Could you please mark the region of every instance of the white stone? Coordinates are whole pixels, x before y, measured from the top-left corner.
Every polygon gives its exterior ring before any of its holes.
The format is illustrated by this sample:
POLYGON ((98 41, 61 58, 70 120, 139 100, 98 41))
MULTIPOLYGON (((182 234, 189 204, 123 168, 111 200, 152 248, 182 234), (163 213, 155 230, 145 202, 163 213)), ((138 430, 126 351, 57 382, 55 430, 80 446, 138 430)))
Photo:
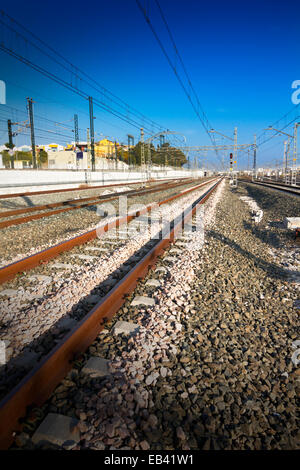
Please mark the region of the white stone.
POLYGON ((284 220, 286 228, 291 229, 296 229, 300 228, 300 217, 288 217, 284 220))
POLYGON ((98 258, 97 256, 93 256, 81 254, 72 254, 74 255, 69 255, 73 258, 78 258, 82 260, 86 260, 91 261, 98 258))
POLYGON ((155 287, 159 287, 161 284, 158 280, 154 279, 149 279, 146 283, 145 285, 148 286, 155 287))
POLYGON ((109 364, 110 361, 107 360, 99 357, 91 357, 88 361, 86 365, 84 367, 81 372, 84 374, 89 375, 92 377, 104 377, 110 375, 109 364))
POLYGON ((259 223, 262 219, 263 215, 263 211, 262 210, 258 210, 253 218, 253 220, 257 223, 259 223))
POLYGON ((61 269, 71 269, 76 268, 76 265, 61 263, 55 263, 49 266, 50 268, 61 269))
POLYGON ((53 279, 51 276, 41 275, 33 275, 28 277, 28 279, 31 281, 42 281, 44 283, 51 283, 53 279))
POLYGON ((0 292, 1 297, 2 296, 10 296, 8 297, 16 296, 18 293, 18 291, 14 289, 7 289, 0 292))
POLYGON ((88 251, 106 252, 107 252, 107 249, 99 247, 86 247, 85 250, 88 251))
POLYGON ((167 256, 162 260, 170 262, 174 262, 177 261, 177 258, 169 256, 167 256))
POLYGON ((124 333, 122 334, 129 334, 136 333, 139 331, 140 327, 138 324, 131 323, 124 321, 118 321, 115 325, 113 329, 113 334, 116 335, 124 333))
POLYGON ((32 440, 34 444, 50 443, 60 447, 70 449, 78 443, 80 439, 80 433, 78 427, 78 421, 73 418, 66 416, 53 413, 49 413, 33 435, 32 440))
POLYGON ((167 269, 164 267, 159 267, 157 268, 156 268, 155 272, 160 272, 167 273, 167 269))
POLYGON ((155 300, 151 298, 144 296, 136 296, 131 303, 132 306, 146 305, 147 306, 154 306, 155 304, 155 300))
POLYGON ((187 243, 182 241, 177 241, 175 246, 186 247, 187 245, 187 243))
POLYGON ((169 253, 179 254, 183 253, 181 252, 183 251, 177 248, 174 248, 170 249, 169 253))

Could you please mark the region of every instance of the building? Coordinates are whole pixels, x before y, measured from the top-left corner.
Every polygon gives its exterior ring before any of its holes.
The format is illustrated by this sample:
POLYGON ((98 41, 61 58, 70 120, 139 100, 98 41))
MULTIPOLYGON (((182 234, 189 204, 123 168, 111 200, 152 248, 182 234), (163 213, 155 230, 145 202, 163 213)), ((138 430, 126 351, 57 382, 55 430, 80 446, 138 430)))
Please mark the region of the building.
POLYGON ((71 144, 67 144, 67 145, 64 149, 64 150, 69 151, 73 150, 74 152, 76 147, 81 151, 86 153, 87 149, 88 146, 86 141, 80 141, 82 142, 78 142, 76 146, 75 142, 71 142, 71 144))
POLYGON ((51 169, 85 169, 88 167, 87 158, 87 153, 85 152, 82 153, 82 158, 78 159, 76 157, 76 153, 72 150, 59 150, 61 151, 48 152, 48 168, 51 169))
POLYGON ((39 145, 39 148, 44 150, 48 153, 50 152, 54 152, 63 151, 64 149, 64 147, 62 145, 54 143, 50 143, 52 144, 43 145, 39 145))
MULTIPOLYGON (((86 152, 81 152, 80 157, 82 158, 77 158, 75 151, 71 150, 62 150, 64 151, 50 152, 48 155, 48 168, 51 169, 73 169, 71 170, 91 169, 91 158, 90 153, 86 152)), ((99 170, 105 169, 106 170, 114 170, 116 167, 116 162, 95 155, 95 168, 99 170)), ((129 166, 125 163, 118 160, 117 165, 117 169, 125 169, 129 166)))
MULTIPOLYGON (((96 157, 105 158, 113 158, 115 154, 115 142, 109 140, 105 138, 105 139, 100 140, 99 142, 95 142, 95 155, 96 157)), ((117 147, 119 147, 119 143, 116 143, 117 147)))

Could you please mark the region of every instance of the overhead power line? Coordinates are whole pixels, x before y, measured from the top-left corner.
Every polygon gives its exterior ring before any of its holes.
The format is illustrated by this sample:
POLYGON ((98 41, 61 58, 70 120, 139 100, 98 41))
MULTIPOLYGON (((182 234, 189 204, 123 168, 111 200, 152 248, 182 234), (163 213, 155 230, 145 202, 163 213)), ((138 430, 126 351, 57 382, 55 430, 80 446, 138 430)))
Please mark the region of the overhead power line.
MULTIPOLYGON (((152 120, 148 118, 133 107, 117 96, 110 91, 91 77, 84 71, 70 61, 48 44, 39 37, 29 30, 26 27, 10 16, 2 11, 1 14, 5 15, 8 18, 32 37, 37 41, 63 60, 65 62, 71 66, 71 69, 67 69, 65 65, 64 65, 56 59, 40 49, 39 50, 67 70, 73 74, 77 75, 81 75, 87 78, 85 82, 92 86, 88 81, 92 82, 96 86, 95 90, 105 93, 110 96, 110 99, 117 100, 122 107, 128 112, 129 111, 150 124, 159 129, 163 129, 163 127, 156 123, 152 120)), ((38 46, 33 44, 35 48, 38 46)))
MULTIPOLYGON (((4 27, 11 31, 27 45, 29 44, 69 72, 73 78, 80 80, 101 94, 102 100, 93 96, 93 101, 95 105, 106 111, 136 128, 144 127, 148 132, 153 133, 153 127, 163 131, 164 128, 147 117, 109 91, 69 61, 38 37, 8 15, 2 11, 0 21, 4 27), (48 51, 43 50, 40 46, 24 35, 24 31, 40 44, 48 49, 48 51), (10 24, 4 21, 8 19, 16 26, 22 29, 22 33, 10 24), (55 56, 61 58, 67 65, 58 60, 55 56), (108 105, 104 100, 104 96, 109 101, 108 105), (49 54, 49 50, 56 55, 49 54)), ((32 61, 5 44, 5 37, 1 42, 0 49, 7 53, 21 62, 32 68, 53 81, 63 86, 70 91, 74 92, 83 98, 88 100, 92 93, 88 93, 79 88, 76 84, 68 82, 56 74, 37 64, 32 61)))
MULTIPOLYGON (((155 0, 158 7, 164 23, 166 27, 175 51, 183 67, 184 72, 186 76, 190 87, 194 95, 196 100, 196 105, 194 102, 187 88, 179 74, 170 57, 166 49, 156 31, 146 11, 142 6, 140 1, 136 0, 136 2, 143 15, 145 20, 157 41, 162 51, 181 86, 184 92, 193 108, 205 131, 209 137, 213 145, 216 146, 214 137, 209 132, 212 126, 207 117, 200 103, 199 99, 197 95, 187 72, 187 70, 180 55, 172 34, 169 27, 158 1, 155 0), (198 107, 201 111, 200 114, 198 107)), ((215 150, 218 158, 220 159, 218 152, 215 150)))
POLYGON ((274 131, 274 134, 273 134, 269 136, 265 130, 260 133, 257 138, 257 147, 261 146, 275 137, 280 135, 280 131, 282 131, 287 128, 296 121, 300 119, 300 104, 296 105, 289 111, 276 121, 268 127, 274 127, 279 129, 278 131, 274 131), (292 114, 294 111, 296 116, 292 119, 286 124, 281 127, 281 122, 286 120, 288 116, 292 114), (268 135, 268 136, 267 138, 266 135, 268 135))

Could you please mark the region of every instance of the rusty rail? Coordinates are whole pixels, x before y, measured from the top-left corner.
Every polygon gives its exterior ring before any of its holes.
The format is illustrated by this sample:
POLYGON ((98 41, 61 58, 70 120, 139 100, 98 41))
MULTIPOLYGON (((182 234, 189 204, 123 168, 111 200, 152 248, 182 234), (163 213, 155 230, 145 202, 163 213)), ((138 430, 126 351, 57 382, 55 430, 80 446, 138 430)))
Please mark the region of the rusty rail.
POLYGON ((168 238, 159 239, 155 245, 116 285, 74 328, 33 370, 24 377, 21 381, 0 403, 0 449, 7 449, 13 441, 14 433, 21 428, 20 418, 25 416, 27 407, 33 404, 40 406, 50 395, 58 384, 72 367, 72 363, 78 355, 83 353, 95 339, 104 326, 104 318, 109 321, 123 304, 125 295, 133 291, 140 278, 144 277, 150 268, 154 266, 158 257, 172 242, 185 223, 191 219, 199 204, 203 204, 217 187, 221 180, 219 180, 184 212, 184 218, 180 217, 175 219, 168 238))
MULTIPOLYGON (((123 217, 117 219, 101 227, 96 228, 77 236, 50 247, 46 249, 24 258, 1 268, 0 269, 0 284, 1 284, 15 277, 19 273, 33 268, 39 265, 40 263, 45 262, 57 256, 61 253, 68 251, 75 247, 86 243, 94 239, 98 236, 112 229, 129 222, 135 218, 148 212, 151 211, 153 204, 150 204, 144 209, 123 217)), ((215 180, 209 180, 185 191, 157 203, 160 206, 199 188, 215 180)))
POLYGON ((283 184, 278 183, 280 184, 266 182, 250 181, 242 179, 239 179, 240 182, 262 186, 272 189, 284 192, 287 194, 298 195, 300 195, 300 187, 283 184))
POLYGON ((19 209, 11 211, 7 211, 0 213, 0 218, 7 217, 14 215, 48 209, 54 207, 66 206, 68 204, 75 204, 73 206, 55 210, 18 218, 16 219, 12 219, 0 222, 0 229, 21 224, 35 220, 37 220, 61 213, 84 208, 91 206, 96 205, 97 201, 110 201, 118 198, 119 196, 124 195, 131 197, 160 191, 166 189, 168 189, 192 182, 192 180, 187 180, 184 182, 170 184, 166 183, 160 184, 150 188, 145 188, 137 190, 130 190, 118 193, 114 193, 110 195, 103 195, 90 197, 79 200, 72 200, 61 202, 48 204, 43 206, 37 206, 23 209, 19 209), (94 200, 93 202, 81 204, 82 201, 94 200))

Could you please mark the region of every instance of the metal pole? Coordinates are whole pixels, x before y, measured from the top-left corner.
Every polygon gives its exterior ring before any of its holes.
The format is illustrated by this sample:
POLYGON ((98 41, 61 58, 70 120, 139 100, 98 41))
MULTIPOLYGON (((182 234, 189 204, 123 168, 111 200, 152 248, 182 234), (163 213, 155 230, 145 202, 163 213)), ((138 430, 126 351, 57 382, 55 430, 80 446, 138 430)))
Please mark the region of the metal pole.
POLYGON ((95 171, 95 158, 94 139, 94 125, 93 106, 93 100, 91 96, 89 98, 89 104, 90 124, 90 133, 91 149, 92 171, 95 171))
POLYGON ((284 141, 284 156, 283 160, 284 174, 284 181, 286 181, 287 175, 287 141, 284 141))
POLYGON ((150 143, 148 143, 147 146, 147 162, 148 168, 150 171, 151 163, 151 152, 150 143))
POLYGON ((131 161, 131 145, 134 146, 134 137, 131 135, 129 134, 127 135, 128 139, 128 165, 130 165, 131 161))
POLYGON ((291 179, 291 184, 292 186, 296 186, 297 184, 296 170, 297 154, 297 131, 299 123, 295 123, 294 126, 294 137, 293 156, 292 172, 291 179))
POLYGON ((128 139, 128 166, 130 169, 130 137, 131 136, 127 135, 128 139))
POLYGON ((254 135, 254 145, 253 162, 253 177, 252 175, 253 181, 256 177, 256 135, 254 135))
POLYGON ((28 104, 29 115, 31 134, 31 140, 32 152, 33 164, 33 168, 36 169, 37 167, 36 157, 35 140, 34 128, 33 109, 33 102, 32 98, 27 98, 28 104))
POLYGON ((76 148, 79 142, 79 138, 78 121, 78 115, 76 114, 74 114, 74 123, 75 139, 75 144, 76 148))
POLYGON ((233 167, 234 167, 232 178, 233 176, 233 180, 232 187, 235 188, 237 187, 237 127, 235 127, 234 130, 234 163, 233 167))
POLYGON ((145 163, 145 159, 144 142, 144 133, 143 128, 139 129, 141 130, 141 138, 140 136, 141 144, 141 165, 142 169, 144 169, 145 163))
POLYGON ((90 173, 91 169, 90 167, 91 163, 90 159, 91 161, 90 155, 91 157, 90 144, 90 130, 91 129, 87 128, 86 133, 86 144, 87 162, 86 177, 86 183, 88 183, 90 178, 90 173))
POLYGON ((76 114, 74 114, 74 124, 75 142, 75 151, 76 165, 77 171, 79 168, 79 160, 77 157, 78 147, 79 139, 78 122, 78 115, 76 114))
MULTIPOLYGON (((9 147, 10 150, 13 150, 14 145, 13 143, 12 128, 12 124, 10 118, 7 122, 8 127, 8 131, 9 147)), ((14 156, 10 154, 11 168, 14 169, 14 156)))
POLYGON ((145 171, 145 179, 147 179, 147 176, 145 170, 145 156, 144 139, 144 132, 142 127, 141 130, 141 170, 143 174, 145 171))
POLYGON ((118 168, 118 164, 117 151, 117 147, 116 140, 114 144, 115 148, 115 166, 116 170, 118 168))

